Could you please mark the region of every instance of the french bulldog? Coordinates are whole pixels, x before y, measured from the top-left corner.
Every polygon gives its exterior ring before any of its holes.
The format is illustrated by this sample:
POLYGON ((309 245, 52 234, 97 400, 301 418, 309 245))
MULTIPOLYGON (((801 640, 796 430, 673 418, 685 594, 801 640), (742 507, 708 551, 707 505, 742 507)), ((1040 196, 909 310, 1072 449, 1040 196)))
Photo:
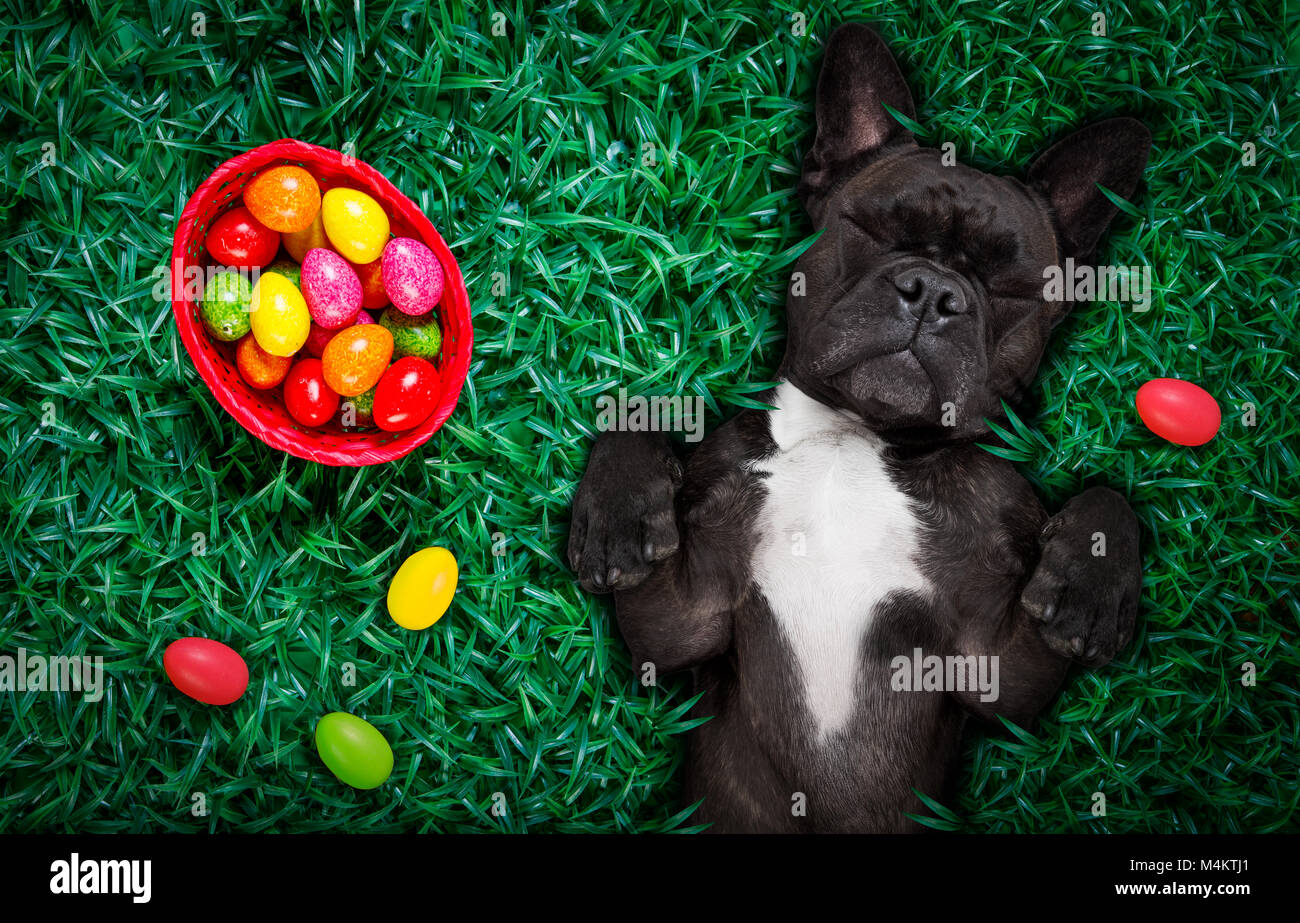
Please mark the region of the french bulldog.
POLYGON ((815 137, 797 191, 819 236, 798 261, 787 301, 787 347, 764 411, 744 409, 687 453, 662 432, 601 432, 573 501, 568 557, 586 591, 613 594, 617 620, 638 672, 690 670, 700 699, 692 714, 710 718, 690 734, 684 790, 698 820, 717 832, 899 832, 923 829, 912 816, 929 814, 918 794, 951 799, 967 716, 1000 727, 998 716, 1025 727, 1052 701, 1071 665, 1104 666, 1134 633, 1141 578, 1138 522, 1124 498, 1103 486, 1086 489, 1051 517, 1013 465, 977 444, 1031 386, 1050 334, 1070 305, 1045 299, 1044 271, 1069 259, 1086 266, 1117 208, 1097 186, 1132 199, 1147 163, 1151 135, 1140 122, 1122 117, 1092 124, 1061 140, 1034 160, 1024 181, 980 172, 922 146, 884 105, 914 119, 912 96, 885 42, 866 25, 837 28, 827 45, 817 87, 815 137))

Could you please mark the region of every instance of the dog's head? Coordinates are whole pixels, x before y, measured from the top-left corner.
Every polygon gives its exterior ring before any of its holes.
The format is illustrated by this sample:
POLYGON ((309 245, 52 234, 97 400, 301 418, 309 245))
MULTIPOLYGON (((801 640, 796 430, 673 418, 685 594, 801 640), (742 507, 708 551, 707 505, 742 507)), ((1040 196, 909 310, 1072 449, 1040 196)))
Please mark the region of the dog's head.
POLYGON ((855 412, 876 432, 903 442, 928 443, 971 438, 988 430, 983 418, 1001 416, 1000 400, 1016 401, 1032 379, 1053 326, 1065 315, 1068 302, 1046 300, 1044 270, 1070 259, 1085 265, 1117 209, 1097 187, 1101 185, 1127 199, 1134 194, 1147 160, 1151 137, 1141 122, 1122 118, 1096 123, 1065 138, 1035 159, 1025 182, 945 162, 941 151, 919 147, 910 132, 886 111, 884 103, 912 119, 915 110, 905 81, 883 40, 865 25, 845 25, 829 40, 817 90, 815 142, 805 159, 799 193, 821 236, 798 261, 787 304, 788 340, 782 372, 807 393, 831 405, 855 412))

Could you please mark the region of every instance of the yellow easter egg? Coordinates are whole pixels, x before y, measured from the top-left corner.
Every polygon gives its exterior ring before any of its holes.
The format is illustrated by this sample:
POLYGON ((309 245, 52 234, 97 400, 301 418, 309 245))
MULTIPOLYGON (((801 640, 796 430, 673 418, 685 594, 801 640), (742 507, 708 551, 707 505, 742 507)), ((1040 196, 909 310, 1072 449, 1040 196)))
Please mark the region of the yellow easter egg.
POLYGON ((437 622, 449 607, 457 585, 458 571, 456 559, 448 549, 435 546, 420 550, 406 559, 398 570, 390 585, 387 596, 387 603, 390 615, 399 626, 412 630, 421 630, 437 622))
POLYGON ((263 272, 253 289, 250 301, 250 319, 252 332, 258 346, 267 353, 281 357, 293 356, 305 344, 311 329, 311 317, 305 300, 291 280, 277 272, 263 272))
POLYGON ((389 238, 390 228, 388 217, 377 201, 365 193, 348 188, 334 188, 324 193, 320 214, 325 233, 335 250, 346 259, 355 264, 371 263, 379 258, 389 238))

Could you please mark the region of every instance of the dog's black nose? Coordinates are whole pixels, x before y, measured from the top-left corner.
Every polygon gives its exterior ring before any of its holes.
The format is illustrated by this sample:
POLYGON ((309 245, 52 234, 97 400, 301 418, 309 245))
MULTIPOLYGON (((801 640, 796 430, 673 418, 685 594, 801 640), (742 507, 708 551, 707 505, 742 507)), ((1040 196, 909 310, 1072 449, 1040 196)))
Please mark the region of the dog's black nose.
POLYGON ((968 307, 967 295, 957 283, 940 272, 926 266, 911 266, 899 272, 893 281, 902 302, 913 316, 927 323, 934 323, 948 316, 967 313, 968 307))

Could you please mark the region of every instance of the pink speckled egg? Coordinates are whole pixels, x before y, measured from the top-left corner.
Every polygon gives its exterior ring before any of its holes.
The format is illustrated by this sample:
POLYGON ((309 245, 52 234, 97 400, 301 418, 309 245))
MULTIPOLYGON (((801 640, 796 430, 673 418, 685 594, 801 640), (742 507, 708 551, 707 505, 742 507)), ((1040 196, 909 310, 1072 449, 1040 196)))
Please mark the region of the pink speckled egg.
MULTIPOLYGON (((323 327, 312 321, 308 338, 305 344, 305 349, 310 356, 317 358, 322 358, 325 347, 334 336, 339 333, 339 329, 331 329, 323 327)), ((357 315, 353 325, 370 324, 377 323, 368 311, 362 309, 357 315)))
POLYGON ((425 314, 432 310, 440 300, 444 286, 444 272, 437 258, 427 246, 415 239, 398 237, 389 241, 382 252, 381 271, 384 288, 392 304, 405 314, 416 316, 425 314))
POLYGON ((307 251, 301 265, 301 288, 313 321, 321 327, 335 329, 351 324, 362 307, 362 288, 358 276, 349 263, 335 252, 321 247, 307 251))

